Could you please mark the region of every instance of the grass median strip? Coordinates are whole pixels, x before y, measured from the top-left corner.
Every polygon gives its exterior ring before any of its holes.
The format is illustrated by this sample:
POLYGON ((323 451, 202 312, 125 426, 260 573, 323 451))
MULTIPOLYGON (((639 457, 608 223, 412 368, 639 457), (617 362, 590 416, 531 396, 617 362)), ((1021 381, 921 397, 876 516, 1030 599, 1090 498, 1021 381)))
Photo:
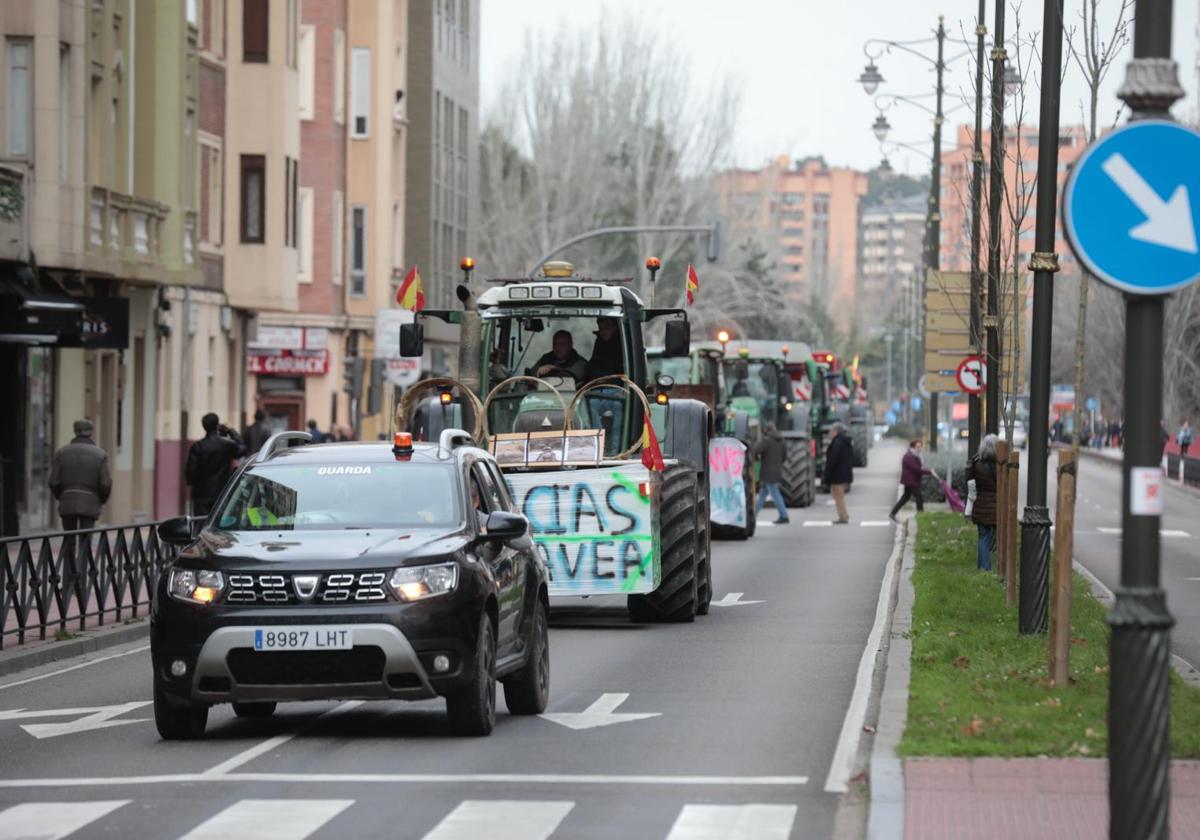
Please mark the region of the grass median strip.
MULTIPOLYGON (((994 574, 975 571, 976 527, 958 514, 929 512, 919 515, 913 578, 915 593, 911 633, 912 653, 908 723, 898 752, 904 756, 1105 756, 1107 748, 1108 632, 1104 607, 1094 598, 1084 578, 1074 574, 1069 686, 1051 688, 1048 676, 1048 642, 1045 636, 1024 637, 1017 633, 1017 606, 1006 607, 1003 582, 994 574)), ((1188 686, 1171 672, 1171 729, 1173 758, 1200 758, 1200 690, 1188 686)))

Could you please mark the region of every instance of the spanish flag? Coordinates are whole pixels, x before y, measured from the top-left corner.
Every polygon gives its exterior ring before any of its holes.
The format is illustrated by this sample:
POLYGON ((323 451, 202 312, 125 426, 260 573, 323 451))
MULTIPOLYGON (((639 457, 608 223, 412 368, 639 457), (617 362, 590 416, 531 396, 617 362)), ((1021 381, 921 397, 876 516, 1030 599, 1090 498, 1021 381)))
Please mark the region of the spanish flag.
POLYGON ((425 306, 425 298, 418 268, 415 264, 408 272, 400 286, 396 299, 400 306, 414 312, 421 312, 425 306))
POLYGON ((689 264, 687 268, 686 285, 686 291, 687 305, 690 306, 694 304, 696 294, 698 293, 698 276, 693 265, 689 264))
POLYGON ((665 464, 657 438, 652 426, 649 416, 644 416, 643 425, 641 460, 644 466, 651 471, 665 471, 665 464))

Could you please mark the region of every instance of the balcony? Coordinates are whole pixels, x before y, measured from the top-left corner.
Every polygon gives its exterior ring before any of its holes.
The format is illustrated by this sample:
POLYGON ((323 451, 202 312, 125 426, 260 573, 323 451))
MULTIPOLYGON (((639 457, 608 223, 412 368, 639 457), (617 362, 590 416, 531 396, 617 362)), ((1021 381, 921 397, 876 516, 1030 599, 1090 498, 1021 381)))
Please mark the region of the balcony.
POLYGON ((29 216, 27 204, 28 186, 28 174, 24 168, 14 164, 0 163, 0 259, 20 261, 24 262, 28 260, 28 229, 27 220, 29 216))
POLYGON ((160 241, 162 224, 170 208, 157 202, 120 193, 100 187, 92 187, 89 210, 88 249, 91 254, 134 263, 152 265, 161 263, 160 241))

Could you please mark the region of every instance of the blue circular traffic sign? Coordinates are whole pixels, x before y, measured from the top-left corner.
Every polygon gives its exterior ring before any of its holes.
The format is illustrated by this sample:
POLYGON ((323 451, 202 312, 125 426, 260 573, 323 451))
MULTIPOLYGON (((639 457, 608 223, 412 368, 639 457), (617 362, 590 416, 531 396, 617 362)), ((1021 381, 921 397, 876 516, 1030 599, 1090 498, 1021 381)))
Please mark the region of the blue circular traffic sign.
POLYGON ((1200 250, 1197 246, 1196 222, 1200 217, 1200 133, 1171 122, 1150 120, 1132 123, 1096 141, 1074 165, 1063 194, 1063 228, 1069 243, 1081 263, 1101 280, 1125 292, 1147 295, 1166 294, 1200 279, 1200 250))

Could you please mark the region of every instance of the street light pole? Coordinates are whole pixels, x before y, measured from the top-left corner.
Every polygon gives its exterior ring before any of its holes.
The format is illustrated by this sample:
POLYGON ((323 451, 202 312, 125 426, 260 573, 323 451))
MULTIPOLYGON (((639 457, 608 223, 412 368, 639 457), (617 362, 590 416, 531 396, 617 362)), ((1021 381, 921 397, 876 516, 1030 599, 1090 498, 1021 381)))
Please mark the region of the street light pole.
MULTIPOLYGON (((1004 120, 1005 67, 1007 56, 1005 45, 1005 0, 997 0, 996 4, 992 54, 990 156, 989 209, 989 244, 987 278, 987 316, 986 320, 987 348, 986 430, 988 434, 998 434, 1002 383, 999 353, 999 277, 1001 269, 1001 224, 1000 217, 1004 188, 1004 167, 1005 135, 1004 120)), ((1058 119, 1056 106, 1055 125, 1058 119)))
MULTIPOLYGON (((1169 836, 1169 638, 1172 621, 1160 580, 1160 516, 1133 510, 1133 474, 1157 471, 1160 465, 1164 297, 1127 294, 1125 356, 1125 451, 1123 467, 1121 577, 1114 607, 1110 614, 1109 749, 1110 837, 1164 839, 1169 836)), ((1176 63, 1171 60, 1172 0, 1136 0, 1132 57, 1119 96, 1131 110, 1133 120, 1151 119, 1170 120, 1169 106, 1183 96, 1176 63)))
MULTIPOLYGON (((1054 273, 1059 270, 1056 248, 1056 211, 1058 184, 1057 176, 1061 70, 1063 34, 1062 25, 1063 0, 1044 0, 1044 19, 1042 47, 1041 92, 1035 243, 1030 265, 1034 272, 1034 296, 1031 353, 1029 451, 1027 500, 1022 522, 1019 593, 1019 629, 1022 634, 1041 634, 1047 631, 1050 522, 1047 505, 1048 419, 1050 380, 1051 342, 1054 273)), ((999 44, 1002 33, 997 32, 996 37, 999 44)))
MULTIPOLYGON (((982 169, 983 165, 982 140, 983 68, 986 28, 984 21, 986 11, 985 0, 979 0, 977 20, 975 128, 973 150, 973 171, 971 187, 972 224, 971 237, 970 343, 972 355, 978 355, 980 350, 980 306, 982 295, 982 279, 980 270, 982 169)), ((968 396, 968 459, 973 458, 977 452, 980 440, 981 419, 980 414, 980 398, 976 393, 968 396)), ((1006 0, 997 0, 999 6, 1006 0)))
MULTIPOLYGON (((943 100, 944 48, 945 33, 943 16, 939 16, 937 34, 936 91, 936 111, 934 121, 933 154, 929 204, 929 225, 927 241, 928 252, 926 261, 927 269, 922 279, 921 290, 921 314, 925 311, 929 273, 940 270, 940 189, 942 128, 944 120, 942 104, 943 100)), ((936 452, 938 441, 938 391, 932 391, 929 401, 930 452, 936 452)), ((922 334, 922 366, 924 365, 925 349, 927 337, 922 334)))
POLYGON ((893 375, 892 366, 893 362, 892 347, 894 338, 889 328, 889 332, 885 336, 885 340, 887 347, 886 402, 890 412, 893 400, 893 375))

